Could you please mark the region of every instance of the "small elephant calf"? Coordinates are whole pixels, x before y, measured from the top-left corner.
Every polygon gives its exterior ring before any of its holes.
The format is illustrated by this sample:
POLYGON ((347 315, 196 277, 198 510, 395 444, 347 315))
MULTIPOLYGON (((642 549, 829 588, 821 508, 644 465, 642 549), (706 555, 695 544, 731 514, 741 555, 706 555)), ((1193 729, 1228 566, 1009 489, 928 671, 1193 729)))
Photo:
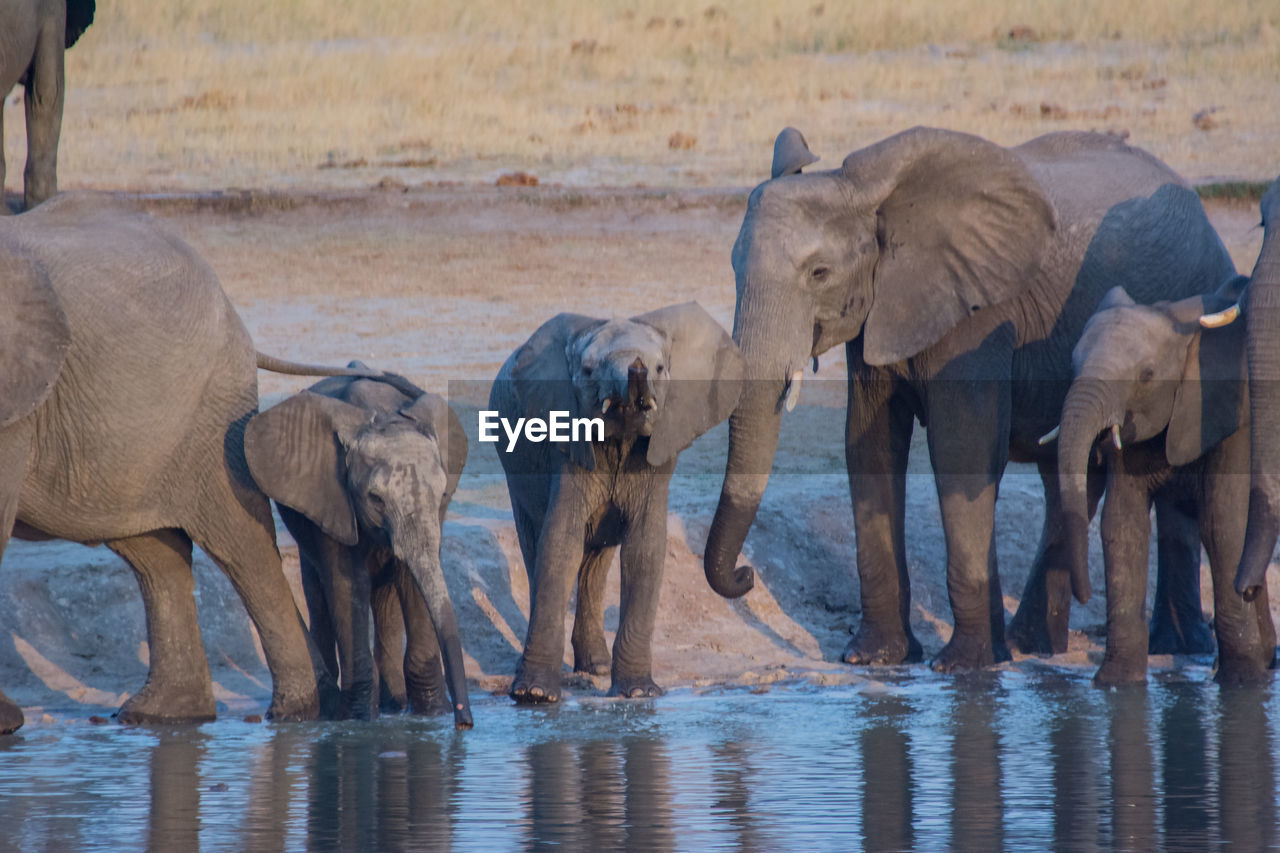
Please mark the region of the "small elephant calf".
POLYGON ((509 490, 521 549, 530 581, 531 610, 527 638, 510 693, 518 703, 557 702, 560 697, 564 637, 563 622, 573 578, 577 576, 577 609, 573 635, 575 669, 593 674, 612 673, 610 695, 649 697, 663 693, 652 678, 651 645, 666 551, 668 486, 680 451, 732 413, 739 395, 744 362, 733 341, 697 303, 689 302, 627 319, 604 320, 564 312, 543 324, 503 365, 491 391, 489 407, 513 424, 520 418, 548 418, 552 412, 603 420, 603 436, 579 434, 578 440, 560 443, 519 440, 508 453, 505 439, 498 447, 509 490), (619 627, 610 657, 603 630, 603 592, 607 570, 619 546, 622 577, 619 627))
POLYGON ((1147 632, 1144 618, 1151 502, 1158 493, 1173 498, 1198 519, 1201 539, 1209 557, 1213 579, 1219 681, 1250 682, 1267 679, 1274 657, 1276 635, 1265 591, 1248 604, 1233 589, 1233 576, 1242 551, 1249 498, 1249 407, 1243 324, 1203 330, 1198 322, 1201 315, 1234 302, 1247 279, 1235 278, 1216 293, 1148 305, 1137 304, 1119 287, 1110 291, 1088 323, 1073 353, 1075 377, 1065 400, 1059 435, 1059 472, 1072 561, 1087 561, 1086 466, 1098 443, 1106 455, 1106 494, 1101 521, 1106 578, 1107 640, 1105 658, 1094 680, 1103 684, 1146 680, 1147 632))
POLYGON ((251 474, 265 493, 277 502, 281 517, 297 542, 312 634, 331 671, 340 671, 344 716, 370 717, 379 674, 384 709, 397 710, 408 704, 415 713, 434 713, 450 706, 458 729, 472 726, 459 633, 440 562, 441 526, 467 457, 467 440, 460 421, 441 397, 423 391, 401 377, 385 373, 382 379, 333 378, 325 380, 250 419, 244 438, 251 474), (376 640, 373 658, 368 647, 370 604, 375 616, 376 640), (408 637, 401 667, 402 624, 408 637))

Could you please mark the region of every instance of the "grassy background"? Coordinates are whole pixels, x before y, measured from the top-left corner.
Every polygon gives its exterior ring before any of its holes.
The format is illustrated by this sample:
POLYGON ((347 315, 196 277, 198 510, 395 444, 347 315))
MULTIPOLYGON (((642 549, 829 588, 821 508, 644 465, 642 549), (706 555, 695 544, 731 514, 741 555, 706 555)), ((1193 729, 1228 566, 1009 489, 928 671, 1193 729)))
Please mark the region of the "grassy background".
MULTIPOLYGON (((1077 0, 862 0, 858 2, 680 2, 573 0, 366 0, 351 4, 322 0, 120 0, 99 5, 96 22, 68 56, 68 91, 60 174, 63 187, 173 189, 239 186, 363 186, 380 181, 492 180, 502 172, 523 168, 546 180, 582 185, 749 185, 766 176, 773 136, 786 124, 800 126, 827 167, 855 148, 917 123, 946 126, 1012 144, 1050 130, 1081 127, 1124 132, 1192 178, 1270 179, 1280 168, 1280 5, 1272 0, 1077 0)), ((21 105, 9 96, 5 119, 11 190, 19 188, 24 144, 21 105)))

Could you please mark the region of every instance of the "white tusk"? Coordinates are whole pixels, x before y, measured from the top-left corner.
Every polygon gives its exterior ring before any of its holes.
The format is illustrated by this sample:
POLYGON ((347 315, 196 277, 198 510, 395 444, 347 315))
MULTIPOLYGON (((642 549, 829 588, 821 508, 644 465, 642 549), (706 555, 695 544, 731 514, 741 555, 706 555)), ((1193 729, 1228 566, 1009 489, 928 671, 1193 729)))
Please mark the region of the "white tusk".
POLYGON ((1210 314, 1202 315, 1199 320, 1200 324, 1203 328, 1217 328, 1229 325, 1235 321, 1239 316, 1240 312, 1240 305, 1237 303, 1222 311, 1210 314))
POLYGON ((1123 447, 1120 435, 1120 428, 1119 424, 1113 424, 1111 428, 1111 436, 1114 447, 1118 450, 1122 450, 1123 447))
POLYGON ((607 398, 602 404, 602 414, 607 414, 612 404, 612 398, 607 398))
POLYGON ((803 374, 803 370, 797 370, 790 376, 785 393, 785 407, 788 412, 792 411, 797 404, 803 374))
POLYGON ((1054 441, 1058 438, 1061 426, 1056 426, 1050 431, 1039 438, 1038 444, 1042 446, 1054 441))

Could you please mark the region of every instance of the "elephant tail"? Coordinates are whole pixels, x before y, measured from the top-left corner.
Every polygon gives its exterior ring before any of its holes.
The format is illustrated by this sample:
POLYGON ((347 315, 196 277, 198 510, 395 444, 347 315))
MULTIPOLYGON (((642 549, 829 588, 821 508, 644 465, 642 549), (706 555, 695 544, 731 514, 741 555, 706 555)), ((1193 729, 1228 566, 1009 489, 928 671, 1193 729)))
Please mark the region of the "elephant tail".
POLYGON ((66 11, 65 48, 71 48, 79 38, 93 22, 95 13, 95 0, 68 0, 66 11))

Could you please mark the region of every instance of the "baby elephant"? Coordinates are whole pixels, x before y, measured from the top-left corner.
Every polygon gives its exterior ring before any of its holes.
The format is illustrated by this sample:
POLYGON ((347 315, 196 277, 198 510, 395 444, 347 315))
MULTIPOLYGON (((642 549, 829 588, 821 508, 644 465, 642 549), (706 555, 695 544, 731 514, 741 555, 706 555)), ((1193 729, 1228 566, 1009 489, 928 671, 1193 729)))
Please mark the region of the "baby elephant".
POLYGON ((734 342, 697 303, 690 302, 627 319, 603 320, 564 312, 545 323, 503 364, 490 394, 490 408, 512 425, 522 418, 549 420, 553 412, 567 413, 563 417, 602 420, 603 434, 581 430, 572 442, 500 439, 499 456, 505 472, 522 553, 530 581, 531 612, 525 646, 510 692, 519 703, 557 702, 560 697, 565 611, 575 573, 578 593, 573 638, 575 669, 593 674, 612 673, 610 696, 651 697, 663 693, 652 679, 651 646, 667 544, 667 495, 678 452, 730 415, 738 399, 743 362, 734 342), (620 623, 610 658, 603 630, 603 592, 607 570, 616 549, 621 546, 620 623))
POLYGON ((371 717, 377 673, 381 675, 385 709, 409 706, 416 713, 434 713, 450 706, 458 729, 472 726, 459 633, 440 560, 442 524, 467 456, 467 440, 460 421, 441 397, 423 391, 401 377, 386 374, 382 380, 339 378, 325 380, 250 419, 244 440, 250 471, 264 492, 276 501, 283 521, 297 542, 313 635, 332 672, 340 672, 344 716, 371 717), (368 647, 370 604, 375 616, 376 640, 373 658, 368 647), (401 624, 408 634, 401 665, 401 624))
POLYGON ((1233 575, 1242 550, 1249 496, 1249 407, 1243 324, 1202 330, 1200 316, 1233 303, 1248 279, 1241 277, 1228 282, 1218 293, 1150 305, 1138 305, 1120 288, 1111 289, 1088 324, 1073 353, 1075 377, 1064 404, 1058 447, 1063 504, 1073 561, 1087 561, 1086 468, 1098 442, 1106 456, 1106 494, 1101 520, 1106 582, 1107 639, 1105 659, 1094 680, 1100 684, 1145 681, 1147 635, 1144 611, 1147 583, 1149 512, 1155 494, 1164 492, 1198 518, 1201 540, 1209 556, 1213 580, 1219 682, 1250 682, 1266 679, 1274 657, 1276 636, 1265 592, 1248 604, 1233 589, 1233 575))

